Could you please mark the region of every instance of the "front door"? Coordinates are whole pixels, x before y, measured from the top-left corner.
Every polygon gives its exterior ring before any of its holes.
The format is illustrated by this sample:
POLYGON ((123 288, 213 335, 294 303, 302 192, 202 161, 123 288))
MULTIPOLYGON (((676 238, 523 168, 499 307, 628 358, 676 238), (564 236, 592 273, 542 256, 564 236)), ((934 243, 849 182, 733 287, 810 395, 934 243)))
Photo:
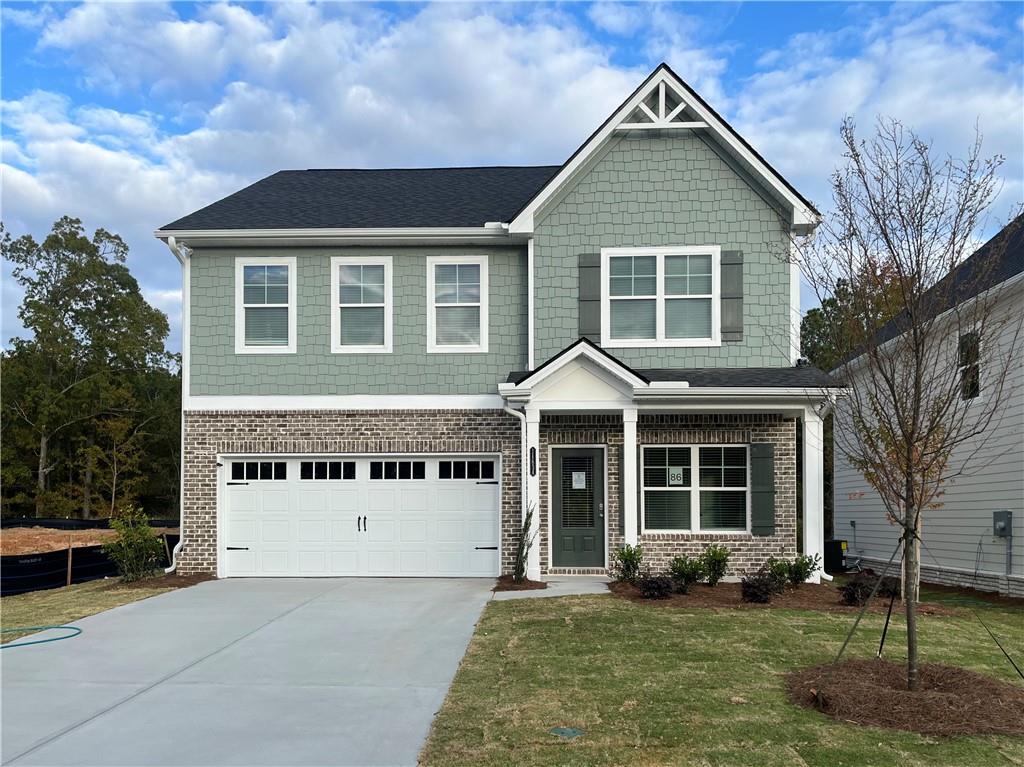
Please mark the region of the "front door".
POLYGON ((590 448, 555 448, 553 454, 551 478, 553 506, 552 530, 553 550, 553 567, 605 567, 605 501, 604 492, 605 482, 603 450, 590 448))

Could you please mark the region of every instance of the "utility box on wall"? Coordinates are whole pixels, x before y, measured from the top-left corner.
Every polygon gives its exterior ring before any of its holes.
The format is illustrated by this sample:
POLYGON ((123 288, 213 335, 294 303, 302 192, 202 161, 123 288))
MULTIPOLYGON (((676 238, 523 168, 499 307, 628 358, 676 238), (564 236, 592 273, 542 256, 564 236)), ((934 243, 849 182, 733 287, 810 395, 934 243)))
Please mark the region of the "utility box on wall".
POLYGON ((993 536, 998 537, 1008 537, 1012 536, 1012 512, 1008 510, 993 511, 993 536))

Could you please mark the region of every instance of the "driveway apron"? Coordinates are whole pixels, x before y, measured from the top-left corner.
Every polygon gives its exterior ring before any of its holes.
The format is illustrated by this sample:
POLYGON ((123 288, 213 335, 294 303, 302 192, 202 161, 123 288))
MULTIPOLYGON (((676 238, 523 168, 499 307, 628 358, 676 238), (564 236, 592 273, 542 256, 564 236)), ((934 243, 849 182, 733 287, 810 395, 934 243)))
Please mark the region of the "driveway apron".
POLYGON ((414 765, 433 718, 442 703, 494 582, 487 579, 352 579, 243 579, 214 581, 161 595, 74 622, 84 633, 74 639, 2 651, 2 762, 8 765, 414 765))

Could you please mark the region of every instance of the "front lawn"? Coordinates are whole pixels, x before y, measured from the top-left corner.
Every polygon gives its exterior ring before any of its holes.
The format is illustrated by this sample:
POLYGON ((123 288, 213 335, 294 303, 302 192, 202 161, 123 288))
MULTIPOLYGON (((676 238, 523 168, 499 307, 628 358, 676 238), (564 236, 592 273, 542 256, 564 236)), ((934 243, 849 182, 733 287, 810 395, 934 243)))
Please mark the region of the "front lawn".
MULTIPOLYGON (((23 627, 65 624, 84 617, 194 583, 196 579, 170 575, 163 575, 124 585, 116 578, 97 580, 56 589, 51 589, 4 597, 0 603, 0 622, 4 629, 23 627)), ((0 634, 0 641, 6 643, 32 632, 13 632, 0 634)))
MULTIPOLYGON (((944 739, 838 723, 817 712, 793 706, 785 697, 781 675, 790 670, 827 661, 836 654, 854 615, 782 609, 723 609, 654 607, 608 596, 492 601, 487 607, 421 757, 424 765, 735 765, 739 766, 808 765, 835 767, 858 765, 1024 765, 1024 739, 993 737, 944 739), (548 732, 553 726, 584 729, 584 736, 567 742, 548 732)), ((951 617, 923 616, 920 631, 924 660, 962 666, 1019 684, 1020 680, 978 621, 965 609, 951 617)), ((1012 656, 1024 659, 1024 609, 988 605, 982 615, 1012 656)), ((875 655, 884 615, 867 614, 848 653, 869 659, 875 655)), ((886 658, 904 659, 905 635, 901 620, 890 627, 886 658)))

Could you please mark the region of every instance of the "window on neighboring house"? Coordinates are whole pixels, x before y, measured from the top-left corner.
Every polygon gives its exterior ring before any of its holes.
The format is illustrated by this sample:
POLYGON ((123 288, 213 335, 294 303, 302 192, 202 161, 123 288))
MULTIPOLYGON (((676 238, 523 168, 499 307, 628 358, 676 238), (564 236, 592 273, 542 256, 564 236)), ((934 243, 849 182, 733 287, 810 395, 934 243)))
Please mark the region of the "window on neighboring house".
POLYGON ((717 247, 687 248, 611 248, 602 251, 602 345, 613 347, 648 346, 707 346, 720 344, 719 274, 721 250, 717 247))
POLYGON ((295 258, 241 258, 236 260, 236 353, 289 353, 295 351, 295 258))
POLYGON ((691 527, 691 494, 692 488, 691 447, 645 447, 643 451, 642 491, 644 530, 649 531, 667 530, 676 531, 688 531, 691 527))
POLYGON ((390 257, 371 258, 333 257, 332 261, 332 351, 336 353, 385 353, 392 351, 392 266, 390 257))
POLYGON ((699 447, 700 528, 704 531, 745 531, 747 527, 748 474, 747 465, 747 448, 743 446, 730 447, 699 447))
POLYGON ((978 397, 980 393, 980 341, 978 333, 973 331, 959 336, 958 355, 959 375, 961 395, 962 400, 971 400, 978 397))
POLYGON ((488 266, 486 257, 427 258, 428 282, 428 352, 486 352, 488 347, 488 266))

